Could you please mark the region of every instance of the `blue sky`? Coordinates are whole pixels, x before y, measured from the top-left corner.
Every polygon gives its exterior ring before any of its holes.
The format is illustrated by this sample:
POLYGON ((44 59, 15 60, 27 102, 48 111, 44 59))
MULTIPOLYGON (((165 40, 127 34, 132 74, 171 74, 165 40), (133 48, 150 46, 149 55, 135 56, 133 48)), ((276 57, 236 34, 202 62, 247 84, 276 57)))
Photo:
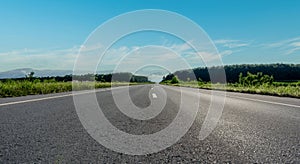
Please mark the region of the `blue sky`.
MULTIPOLYGON (((106 21, 120 14, 136 10, 147 9, 161 9, 176 12, 192 20, 202 27, 209 36, 214 42, 220 53, 224 64, 263 63, 300 63, 300 1, 296 0, 284 1, 265 0, 233 1, 218 1, 214 0, 206 1, 197 0, 189 1, 159 0, 143 1, 139 0, 123 1, 78 1, 56 0, 47 1, 33 0, 2 0, 0 6, 0 72, 20 68, 29 67, 37 69, 66 69, 71 70, 78 50, 93 30, 106 21)), ((115 46, 113 52, 124 51, 124 47, 129 49, 142 43, 144 45, 151 44, 164 45, 164 40, 157 38, 164 38, 165 36, 155 36, 146 34, 143 38, 151 38, 146 39, 141 42, 139 37, 115 46)), ((112 69, 108 67, 104 69, 112 69)))

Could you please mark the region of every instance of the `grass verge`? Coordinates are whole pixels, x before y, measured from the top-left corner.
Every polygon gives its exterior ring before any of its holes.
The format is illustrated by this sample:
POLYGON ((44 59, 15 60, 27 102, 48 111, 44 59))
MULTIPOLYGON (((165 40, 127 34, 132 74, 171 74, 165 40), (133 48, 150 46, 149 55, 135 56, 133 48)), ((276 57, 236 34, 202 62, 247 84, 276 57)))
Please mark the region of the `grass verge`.
POLYGON ((96 88, 106 88, 114 86, 119 86, 134 85, 141 84, 143 83, 139 83, 117 82, 111 82, 113 83, 107 82, 74 82, 74 86, 72 88, 72 82, 49 82, 29 81, 25 80, 23 81, 14 81, 0 82, 0 98, 7 97, 14 97, 30 95, 55 93, 66 92, 74 90, 78 91, 81 90, 88 90, 96 88))
POLYGON ((200 82, 195 81, 185 82, 181 81, 178 83, 173 84, 171 83, 160 83, 162 84, 174 86, 190 87, 197 88, 205 89, 218 90, 229 91, 234 92, 249 93, 267 95, 280 96, 289 97, 300 98, 300 87, 297 85, 291 84, 277 85, 279 84, 273 85, 268 85, 248 86, 243 86, 239 84, 235 84, 229 83, 225 85, 223 84, 218 84, 220 83, 215 84, 200 82))

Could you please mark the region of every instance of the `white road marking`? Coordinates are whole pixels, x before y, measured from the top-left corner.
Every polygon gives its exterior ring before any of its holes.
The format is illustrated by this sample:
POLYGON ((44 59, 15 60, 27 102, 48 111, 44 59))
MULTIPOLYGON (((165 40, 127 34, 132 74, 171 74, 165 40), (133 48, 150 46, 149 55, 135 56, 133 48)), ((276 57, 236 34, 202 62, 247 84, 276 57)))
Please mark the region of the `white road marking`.
POLYGON ((152 97, 155 98, 157 98, 157 95, 154 93, 152 93, 152 97))
POLYGON ((13 102, 4 103, 0 104, 0 108, 2 106, 12 105, 15 104, 19 104, 23 103, 32 102, 44 100, 59 98, 71 96, 74 94, 66 94, 68 95, 63 95, 48 97, 33 99, 26 100, 13 102))
POLYGON ((267 103, 271 104, 280 105, 292 107, 300 108, 300 106, 298 105, 289 104, 276 102, 271 101, 267 101, 258 99, 255 99, 243 97, 231 96, 227 95, 227 97, 229 97, 238 99, 242 99, 246 100, 255 101, 267 103))
MULTIPOLYGON (((227 92, 226 95, 225 97, 233 98, 237 99, 241 99, 260 102, 271 104, 286 106, 291 107, 300 108, 300 106, 299 105, 289 104, 276 102, 272 101, 268 101, 264 100, 256 99, 249 98, 237 96, 232 96, 228 94, 229 92, 227 92)), ((196 92, 189 90, 181 90, 187 93, 194 93, 196 92)), ((203 94, 210 95, 212 94, 200 92, 195 93, 197 94, 203 94)), ((170 88, 168 89, 176 90, 178 90, 172 87, 168 86, 166 86, 170 88)), ((223 91, 218 91, 221 92, 225 92, 223 91)), ((218 96, 220 95, 216 95, 214 96, 218 96)), ((200 91, 198 90, 197 90, 195 91, 200 91)), ((223 94, 222 96, 224 96, 223 94)))
POLYGON ((119 87, 111 88, 107 88, 99 90, 85 91, 80 91, 73 93, 61 95, 54 96, 41 98, 32 99, 19 101, 11 102, 4 103, 0 104, 0 108, 2 106, 6 106, 11 105, 24 103, 40 101, 45 100, 60 98, 65 97, 79 95, 92 93, 96 93, 98 92, 110 90, 121 89, 125 87, 128 87, 126 86, 121 86, 119 87))
MULTIPOLYGON (((23 103, 39 101, 53 99, 65 97, 77 95, 86 94, 96 92, 107 91, 105 90, 120 89, 128 86, 123 86, 121 87, 111 88, 107 88, 103 90, 94 91, 88 91, 84 92, 80 91, 78 93, 74 93, 63 95, 54 96, 50 97, 39 98, 27 100, 11 102, 4 103, 0 104, 0 108, 2 106, 6 106, 15 104, 19 104, 23 103)), ((253 101, 262 102, 271 104, 287 106, 291 107, 300 108, 300 106, 298 105, 289 104, 276 102, 270 101, 268 101, 257 99, 248 98, 235 96, 231 96, 227 95, 226 97, 229 97, 239 99, 243 99, 253 101)), ((152 93, 152 97, 155 98, 157 98, 157 95, 154 93, 152 93)))

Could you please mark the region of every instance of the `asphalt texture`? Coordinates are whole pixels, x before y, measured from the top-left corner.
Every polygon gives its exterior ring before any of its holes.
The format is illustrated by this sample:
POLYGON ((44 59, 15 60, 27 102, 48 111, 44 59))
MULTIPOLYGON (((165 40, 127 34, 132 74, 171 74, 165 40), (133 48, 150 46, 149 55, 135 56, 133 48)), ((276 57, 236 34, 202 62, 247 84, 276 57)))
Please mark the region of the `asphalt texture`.
MULTIPOLYGON (((199 111, 191 127, 183 137, 170 147, 155 153, 143 155, 130 155, 113 151, 103 146, 90 136, 81 123, 76 112, 73 100, 72 93, 28 96, 15 98, 6 98, 0 99, 0 163, 176 163, 264 163, 300 163, 300 99, 236 93, 226 93, 225 105, 220 119, 210 135, 199 141, 199 133, 209 109, 211 101, 211 91, 185 88, 174 87, 155 85, 140 85, 129 87, 129 96, 134 105, 140 108, 148 108, 152 103, 158 104, 165 98, 164 108, 157 116, 148 120, 133 119, 124 114, 117 106, 111 89, 103 89, 97 90, 96 95, 99 105, 106 117, 115 127, 124 132, 136 135, 146 135, 158 132, 170 125, 178 113, 183 97, 192 97, 200 92, 199 111), (155 86, 159 90, 152 90, 155 86)), ((124 87, 118 87, 113 89, 118 94, 123 94, 128 88, 124 87)), ((224 93, 219 91, 215 93, 222 95, 224 93)), ((88 95, 93 93, 86 93, 81 95, 88 95)))

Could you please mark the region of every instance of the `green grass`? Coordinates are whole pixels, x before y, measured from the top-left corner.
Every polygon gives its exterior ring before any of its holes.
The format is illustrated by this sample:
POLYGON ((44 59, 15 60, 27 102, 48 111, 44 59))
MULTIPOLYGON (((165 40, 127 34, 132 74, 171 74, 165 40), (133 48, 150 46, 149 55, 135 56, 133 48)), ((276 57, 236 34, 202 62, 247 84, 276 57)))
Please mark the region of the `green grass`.
MULTIPOLYGON (((26 80, 22 81, 12 81, 0 82, 0 97, 13 97, 30 95, 41 94, 48 94, 53 93, 66 92, 74 90, 88 90, 96 88, 105 88, 113 86, 119 86, 130 85, 145 84, 143 83, 137 83, 115 82, 112 83, 108 82, 74 82, 74 85, 72 87, 72 82, 63 82, 49 81, 41 82, 37 80, 33 81, 26 80)), ((162 84, 177 86, 190 87, 206 89, 223 90, 236 92, 251 93, 271 95, 280 96, 284 96, 300 98, 300 82, 275 82, 271 85, 247 86, 243 86, 239 84, 235 83, 234 84, 230 83, 225 85, 219 84, 214 84, 202 82, 192 81, 187 82, 179 81, 179 83, 172 84, 171 82, 167 82, 162 84)))
POLYGON ((74 86, 72 88, 72 82, 59 82, 51 81, 41 82, 37 80, 35 81, 30 81, 26 80, 22 81, 16 81, 10 80, 12 81, 0 82, 0 97, 13 97, 30 95, 41 94, 48 94, 53 93, 66 92, 74 90, 78 91, 79 90, 88 90, 96 88, 105 88, 113 86, 135 85, 140 83, 112 82, 114 83, 106 82, 74 82, 74 86))
POLYGON ((192 81, 186 82, 180 81, 179 83, 175 84, 171 84, 170 82, 162 83, 163 84, 175 86, 191 87, 204 89, 223 90, 235 92, 249 93, 260 94, 269 95, 280 96, 291 97, 300 98, 300 83, 298 82, 290 82, 292 83, 286 82, 276 82, 275 81, 273 85, 269 85, 249 86, 243 86, 239 84, 235 83, 235 84, 230 83, 225 85, 217 83, 217 84, 206 83, 202 82, 192 81))

